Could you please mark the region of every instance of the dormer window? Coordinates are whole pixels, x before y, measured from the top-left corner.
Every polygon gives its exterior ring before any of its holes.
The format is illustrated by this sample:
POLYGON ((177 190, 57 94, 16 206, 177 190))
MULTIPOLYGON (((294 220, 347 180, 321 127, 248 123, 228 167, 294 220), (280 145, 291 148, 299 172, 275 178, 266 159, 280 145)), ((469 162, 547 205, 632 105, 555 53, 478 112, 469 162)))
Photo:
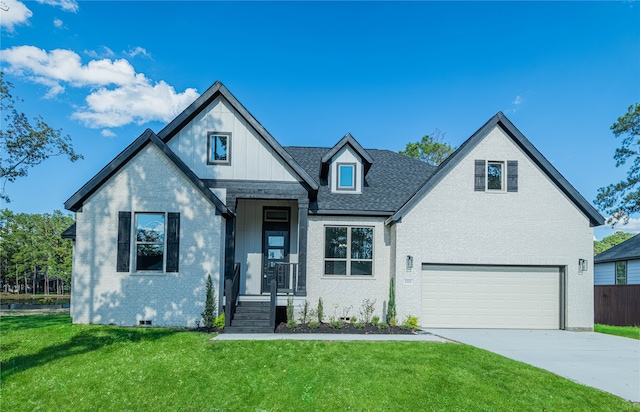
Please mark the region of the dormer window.
POLYGON ((209 132, 208 135, 208 164, 230 164, 230 153, 231 133, 209 132))
POLYGON ((356 186, 356 164, 337 164, 338 174, 338 190, 355 190, 356 186))

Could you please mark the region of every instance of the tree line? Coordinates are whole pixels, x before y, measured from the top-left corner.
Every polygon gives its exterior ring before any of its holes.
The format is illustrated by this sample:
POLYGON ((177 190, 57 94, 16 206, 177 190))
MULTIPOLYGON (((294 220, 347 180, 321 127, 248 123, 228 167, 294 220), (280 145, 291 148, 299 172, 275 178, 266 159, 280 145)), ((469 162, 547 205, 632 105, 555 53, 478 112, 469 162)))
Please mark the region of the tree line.
POLYGON ((63 231, 72 225, 75 221, 74 217, 57 210, 52 213, 36 214, 16 213, 4 208, 0 213, 0 283, 3 292, 38 294, 61 294, 68 293, 70 289, 72 253, 72 241, 61 237, 63 231))

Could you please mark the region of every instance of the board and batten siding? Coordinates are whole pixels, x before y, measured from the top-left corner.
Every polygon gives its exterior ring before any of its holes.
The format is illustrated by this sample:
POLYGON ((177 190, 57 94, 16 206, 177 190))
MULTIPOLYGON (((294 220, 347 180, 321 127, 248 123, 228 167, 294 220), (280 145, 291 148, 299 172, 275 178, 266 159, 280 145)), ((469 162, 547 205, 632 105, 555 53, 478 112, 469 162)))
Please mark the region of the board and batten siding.
POLYGON ((261 291, 263 256, 263 213, 264 207, 290 207, 290 238, 289 263, 298 263, 298 214, 297 201, 258 200, 238 199, 236 226, 236 261, 241 263, 240 294, 259 295, 261 291))
POLYGON ((420 298, 422 292, 421 277, 421 263, 437 264, 563 266, 567 267, 566 326, 570 329, 593 329, 593 232, 588 219, 555 185, 506 134, 500 127, 496 126, 429 192, 396 224, 396 264, 398 313, 400 317, 422 313, 420 298), (518 191, 493 193, 474 190, 475 174, 475 163, 477 159, 492 161, 518 160, 518 191), (588 259, 588 270, 582 273, 578 270, 578 259, 588 259), (411 270, 406 269, 406 256, 413 256, 414 264, 411 270))
POLYGON ((76 238, 73 259, 71 306, 70 312, 74 323, 87 324, 91 323, 133 326, 144 320, 150 320, 153 326, 169 326, 194 327, 200 322, 205 300, 207 275, 211 275, 218 299, 221 303, 220 275, 224 264, 224 218, 216 213, 215 207, 154 144, 149 144, 85 201, 81 212, 77 213, 76 238), (134 231, 135 212, 180 213, 179 256, 179 271, 170 273, 135 272, 135 238, 132 232, 130 271, 117 272, 118 230, 118 216, 121 211, 131 212, 131 224, 134 231))
POLYGON ((348 144, 338 152, 331 160, 330 172, 331 186, 331 192, 338 192, 347 194, 350 193, 362 193, 363 175, 364 172, 361 158, 353 152, 348 144), (338 190, 338 180, 339 176, 338 169, 338 164, 355 164, 355 189, 349 190, 338 190))
POLYGON ((194 172, 200 179, 218 179, 251 180, 293 182, 300 180, 297 175, 267 143, 263 141, 259 135, 222 97, 218 97, 174 136, 167 144, 194 172), (231 133, 231 137, 228 152, 230 156, 230 164, 208 164, 208 132, 231 133))
MULTIPOLYGON (((615 262, 607 262, 605 263, 599 263, 594 265, 594 285, 616 285, 615 274, 615 262)), ((640 284, 640 259, 636 259, 627 261, 627 284, 640 284)))

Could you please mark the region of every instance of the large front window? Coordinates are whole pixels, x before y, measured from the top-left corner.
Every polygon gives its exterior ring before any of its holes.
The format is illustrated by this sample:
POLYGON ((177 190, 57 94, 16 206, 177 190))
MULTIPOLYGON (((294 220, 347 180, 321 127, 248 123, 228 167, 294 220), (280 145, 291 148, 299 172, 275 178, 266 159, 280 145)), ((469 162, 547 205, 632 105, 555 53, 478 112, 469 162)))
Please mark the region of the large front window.
POLYGON ((347 227, 327 226, 325 229, 325 275, 360 276, 373 276, 373 227, 347 227))
POLYGON ((164 213, 136 213, 136 271, 163 271, 165 248, 165 217, 164 213))

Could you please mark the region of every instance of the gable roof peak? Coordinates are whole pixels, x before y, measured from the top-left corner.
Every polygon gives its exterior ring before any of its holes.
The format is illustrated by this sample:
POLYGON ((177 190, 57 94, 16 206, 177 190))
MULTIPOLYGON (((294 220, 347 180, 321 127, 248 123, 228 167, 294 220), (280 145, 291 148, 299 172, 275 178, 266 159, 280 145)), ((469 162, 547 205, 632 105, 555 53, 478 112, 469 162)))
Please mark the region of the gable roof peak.
POLYGON ((321 160, 321 165, 320 174, 321 178, 326 178, 328 174, 329 165, 333 157, 346 146, 350 146, 362 160, 364 167, 364 174, 366 175, 373 162, 373 158, 371 156, 357 141, 348 131, 341 140, 336 143, 329 151, 324 154, 321 160))

